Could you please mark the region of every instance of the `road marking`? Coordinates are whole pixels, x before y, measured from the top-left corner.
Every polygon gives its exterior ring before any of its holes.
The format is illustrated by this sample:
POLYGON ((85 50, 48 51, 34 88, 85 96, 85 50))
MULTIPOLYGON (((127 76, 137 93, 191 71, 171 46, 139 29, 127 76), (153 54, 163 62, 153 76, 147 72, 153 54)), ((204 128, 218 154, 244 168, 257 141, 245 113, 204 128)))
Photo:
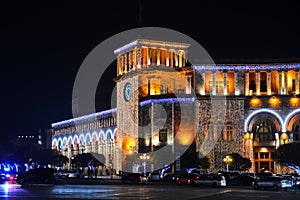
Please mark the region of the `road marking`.
POLYGON ((196 199, 204 197, 212 196, 220 194, 232 192, 232 190, 231 189, 227 189, 222 191, 206 194, 203 194, 199 196, 193 198, 189 198, 191 199, 189 200, 196 199))

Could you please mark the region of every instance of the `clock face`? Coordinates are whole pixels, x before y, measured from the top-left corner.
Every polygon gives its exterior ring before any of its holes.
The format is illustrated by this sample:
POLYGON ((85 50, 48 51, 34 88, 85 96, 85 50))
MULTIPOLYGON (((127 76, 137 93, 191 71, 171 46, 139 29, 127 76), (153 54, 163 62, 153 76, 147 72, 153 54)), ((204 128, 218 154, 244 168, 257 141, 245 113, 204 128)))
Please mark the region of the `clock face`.
POLYGON ((129 101, 131 97, 132 92, 132 88, 130 83, 128 83, 125 85, 124 92, 124 97, 126 101, 129 101))

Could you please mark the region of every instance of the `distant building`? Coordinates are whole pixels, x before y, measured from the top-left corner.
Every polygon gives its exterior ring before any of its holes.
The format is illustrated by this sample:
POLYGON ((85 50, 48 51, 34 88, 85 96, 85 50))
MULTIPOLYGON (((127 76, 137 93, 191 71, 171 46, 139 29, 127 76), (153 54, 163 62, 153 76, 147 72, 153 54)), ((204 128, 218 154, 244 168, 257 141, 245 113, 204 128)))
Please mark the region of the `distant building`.
POLYGON ((20 147, 32 144, 38 144, 42 146, 44 148, 51 148, 52 134, 52 129, 47 130, 43 132, 43 131, 39 129, 37 133, 33 134, 22 134, 18 135, 15 139, 15 144, 20 147))

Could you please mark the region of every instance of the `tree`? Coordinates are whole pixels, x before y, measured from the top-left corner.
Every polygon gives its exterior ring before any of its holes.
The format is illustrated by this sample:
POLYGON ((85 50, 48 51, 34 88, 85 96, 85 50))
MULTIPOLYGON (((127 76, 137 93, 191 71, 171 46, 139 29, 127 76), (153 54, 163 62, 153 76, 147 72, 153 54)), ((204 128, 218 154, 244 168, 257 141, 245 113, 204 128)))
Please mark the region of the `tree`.
POLYGON ((195 168, 200 164, 199 161, 199 155, 197 151, 196 153, 196 146, 193 142, 182 155, 180 158, 181 163, 181 167, 182 169, 187 168, 195 168))
POLYGON ((300 169, 300 158, 299 154, 300 150, 300 144, 298 143, 289 143, 291 144, 286 144, 281 146, 275 151, 274 156, 274 160, 285 166, 291 167, 292 168, 297 171, 299 171, 300 169))
POLYGON ((232 161, 229 165, 230 170, 245 171, 249 170, 251 168, 252 164, 250 159, 248 158, 243 157, 239 154, 237 153, 234 153, 230 154, 231 159, 232 157, 232 161))
POLYGON ((198 163, 199 161, 199 166, 203 169, 209 169, 210 167, 210 162, 208 157, 206 155, 205 157, 199 158, 198 163))
POLYGON ((57 166, 61 166, 69 162, 69 160, 66 156, 59 154, 59 152, 55 150, 49 149, 43 149, 37 152, 33 155, 33 160, 41 165, 47 165, 49 164, 57 166))

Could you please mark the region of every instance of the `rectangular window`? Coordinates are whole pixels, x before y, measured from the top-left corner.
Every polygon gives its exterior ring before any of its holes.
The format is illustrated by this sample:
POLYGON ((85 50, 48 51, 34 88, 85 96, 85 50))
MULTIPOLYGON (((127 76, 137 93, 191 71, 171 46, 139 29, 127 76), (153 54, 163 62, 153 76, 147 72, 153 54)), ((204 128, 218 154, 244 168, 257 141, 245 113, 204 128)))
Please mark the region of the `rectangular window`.
POLYGON ((161 85, 161 94, 167 94, 168 88, 166 85, 161 85))
POLYGON ((269 159, 269 153, 267 152, 261 152, 260 155, 260 159, 269 159))
POLYGON ((296 90, 295 79, 292 79, 292 91, 294 92, 296 90))
POLYGON ((160 129, 159 134, 159 141, 162 142, 167 142, 167 128, 162 128, 164 129, 160 129))
POLYGON ((208 140, 213 140, 214 136, 214 126, 212 125, 210 125, 208 131, 208 138, 207 136, 208 140))
POLYGON ((216 81, 216 92, 218 93, 222 93, 223 91, 224 86, 224 82, 222 81, 216 81))
POLYGON ((178 89, 178 94, 184 94, 184 89, 178 89))
POLYGON ((234 140, 234 129, 233 124, 226 124, 223 130, 223 136, 224 140, 234 140))

